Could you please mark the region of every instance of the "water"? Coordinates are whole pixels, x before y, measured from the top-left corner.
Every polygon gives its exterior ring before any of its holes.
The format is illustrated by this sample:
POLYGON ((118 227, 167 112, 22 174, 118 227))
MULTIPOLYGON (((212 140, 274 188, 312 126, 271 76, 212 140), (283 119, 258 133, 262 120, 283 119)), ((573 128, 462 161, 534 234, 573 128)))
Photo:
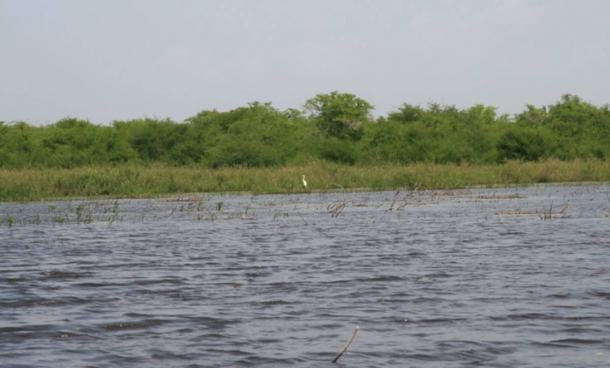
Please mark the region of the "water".
POLYGON ((359 333, 338 366, 348 367, 464 367, 607 367, 610 363, 610 200, 608 184, 577 186, 546 186, 437 192, 318 193, 282 196, 204 196, 173 199, 0 204, 0 367, 334 367, 331 361, 358 325, 359 333))

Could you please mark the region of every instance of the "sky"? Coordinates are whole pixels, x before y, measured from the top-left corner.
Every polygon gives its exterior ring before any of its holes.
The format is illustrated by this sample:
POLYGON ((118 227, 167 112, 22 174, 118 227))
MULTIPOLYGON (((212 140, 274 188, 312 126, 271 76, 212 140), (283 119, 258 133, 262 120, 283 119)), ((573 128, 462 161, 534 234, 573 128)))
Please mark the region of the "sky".
POLYGON ((257 0, 0 0, 0 121, 25 121, 32 124, 49 124, 68 116, 86 119, 97 124, 142 117, 165 118, 181 121, 203 110, 229 110, 254 101, 270 102, 279 109, 301 108, 308 98, 333 91, 353 93, 375 105, 375 116, 387 114, 405 103, 424 106, 432 102, 465 108, 479 103, 496 107, 500 113, 518 113, 527 105, 552 105, 566 92, 598 105, 610 104, 610 0, 597 0, 257 0))

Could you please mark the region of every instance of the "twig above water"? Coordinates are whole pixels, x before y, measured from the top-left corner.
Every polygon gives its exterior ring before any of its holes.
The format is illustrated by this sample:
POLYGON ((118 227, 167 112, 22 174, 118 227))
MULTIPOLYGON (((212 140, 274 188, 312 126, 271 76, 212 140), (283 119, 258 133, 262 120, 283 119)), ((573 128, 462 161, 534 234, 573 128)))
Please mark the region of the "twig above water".
POLYGON ((553 211, 553 205, 551 204, 548 210, 543 210, 542 213, 539 213, 539 218, 543 220, 551 220, 555 218, 563 218, 568 217, 567 212, 571 204, 567 203, 557 212, 555 214, 553 211))
POLYGON ((332 361, 335 364, 348 349, 352 343, 356 336, 359 330, 359 329, 358 325, 354 330, 350 338, 347 343, 336 356, 332 361))
POLYGON ((341 201, 337 201, 332 203, 327 206, 327 212, 331 214, 332 217, 337 217, 342 213, 345 208, 346 204, 345 200, 341 201))
POLYGON ((400 193, 400 190, 397 190, 394 196, 390 206, 388 210, 391 211, 394 209, 394 206, 397 200, 400 193))

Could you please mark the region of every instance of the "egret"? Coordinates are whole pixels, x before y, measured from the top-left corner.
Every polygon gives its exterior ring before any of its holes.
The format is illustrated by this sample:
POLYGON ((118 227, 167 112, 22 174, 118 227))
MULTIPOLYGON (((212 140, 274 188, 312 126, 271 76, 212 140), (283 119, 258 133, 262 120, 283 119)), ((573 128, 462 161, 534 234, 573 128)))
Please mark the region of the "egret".
POLYGON ((305 176, 306 175, 302 175, 302 182, 305 189, 307 189, 307 182, 305 176))

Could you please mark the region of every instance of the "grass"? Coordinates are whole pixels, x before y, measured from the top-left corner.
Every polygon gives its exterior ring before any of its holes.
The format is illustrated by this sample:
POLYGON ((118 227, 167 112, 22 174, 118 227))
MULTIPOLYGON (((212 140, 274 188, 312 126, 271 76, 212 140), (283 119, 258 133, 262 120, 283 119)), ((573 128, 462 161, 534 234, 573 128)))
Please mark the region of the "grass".
MULTIPOLYGON (((176 194, 205 192, 293 193, 306 191, 301 182, 301 175, 307 175, 308 191, 321 191, 365 189, 377 190, 402 188, 411 189, 448 189, 478 186, 489 186, 559 182, 577 182, 610 181, 610 162, 590 160, 563 161, 548 160, 537 162, 509 162, 499 165, 480 165, 430 164, 359 166, 351 166, 320 162, 299 166, 268 168, 227 168, 213 169, 196 167, 146 166, 133 166, 86 167, 70 169, 38 169, 0 170, 0 201, 33 201, 72 198, 95 198, 110 197, 114 198, 153 197, 176 194)), ((83 211, 82 215, 85 220, 88 214, 83 211)))

